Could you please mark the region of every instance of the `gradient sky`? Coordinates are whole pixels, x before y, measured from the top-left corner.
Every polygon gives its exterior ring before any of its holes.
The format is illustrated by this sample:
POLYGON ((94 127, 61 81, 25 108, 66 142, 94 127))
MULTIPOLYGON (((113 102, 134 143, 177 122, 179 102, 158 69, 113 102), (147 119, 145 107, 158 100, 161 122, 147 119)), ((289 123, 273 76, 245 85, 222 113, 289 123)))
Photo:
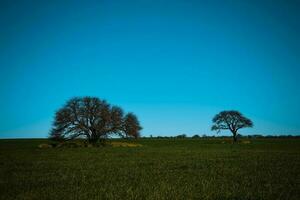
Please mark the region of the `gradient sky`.
POLYGON ((47 137, 55 112, 70 98, 76 96, 96 96, 106 100, 112 104, 121 106, 125 111, 132 111, 137 114, 143 127, 142 135, 147 136, 187 134, 214 134, 210 129, 212 117, 221 110, 232 109, 240 110, 243 114, 253 120, 255 128, 241 130, 241 134, 300 134, 300 0, 248 0, 191 1, 187 0, 153 1, 148 0, 132 1, 93 1, 39 0, 33 1, 1 0, 0 7, 0 138, 33 137, 47 137))

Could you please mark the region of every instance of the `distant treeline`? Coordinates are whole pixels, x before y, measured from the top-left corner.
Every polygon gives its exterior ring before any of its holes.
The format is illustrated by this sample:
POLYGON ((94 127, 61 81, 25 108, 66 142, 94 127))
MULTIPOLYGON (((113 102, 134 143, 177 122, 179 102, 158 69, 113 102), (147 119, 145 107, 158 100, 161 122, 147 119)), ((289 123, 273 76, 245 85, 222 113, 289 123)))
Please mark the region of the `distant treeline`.
MULTIPOLYGON (((149 137, 141 137, 144 138, 163 139, 178 139, 189 138, 193 139, 204 138, 218 138, 223 139, 230 138, 233 136, 210 136, 203 134, 204 135, 199 135, 197 134, 190 137, 185 134, 179 134, 181 135, 173 136, 154 136, 150 135, 149 137)), ((300 135, 263 135, 259 134, 249 135, 244 135, 238 134, 238 138, 246 138, 250 139, 259 138, 300 138, 300 135)))

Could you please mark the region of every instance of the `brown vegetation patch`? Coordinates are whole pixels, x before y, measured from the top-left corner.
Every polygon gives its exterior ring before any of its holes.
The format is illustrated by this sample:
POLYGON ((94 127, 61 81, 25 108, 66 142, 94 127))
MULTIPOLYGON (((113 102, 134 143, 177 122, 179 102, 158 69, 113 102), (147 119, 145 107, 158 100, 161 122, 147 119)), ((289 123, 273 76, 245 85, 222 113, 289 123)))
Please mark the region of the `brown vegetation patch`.
POLYGON ((122 142, 112 142, 110 143, 112 147, 140 147, 143 145, 134 143, 122 142))
POLYGON ((38 145, 39 148, 44 149, 48 148, 52 148, 52 145, 48 144, 44 144, 46 143, 38 145))

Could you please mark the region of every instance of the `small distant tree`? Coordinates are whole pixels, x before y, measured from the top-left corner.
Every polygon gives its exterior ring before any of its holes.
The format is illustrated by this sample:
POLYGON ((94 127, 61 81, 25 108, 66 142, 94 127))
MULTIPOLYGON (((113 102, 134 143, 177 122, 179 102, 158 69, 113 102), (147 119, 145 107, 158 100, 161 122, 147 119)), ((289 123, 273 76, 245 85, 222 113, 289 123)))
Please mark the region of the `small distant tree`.
POLYGON ((195 138, 200 138, 200 136, 196 134, 197 135, 193 135, 192 138, 197 139, 195 138))
MULTIPOLYGON (((50 132, 49 138, 55 140, 71 140, 77 138, 86 138, 89 143, 95 143, 110 136, 110 135, 117 134, 121 136, 125 134, 124 128, 124 124, 129 114, 127 114, 124 119, 124 113, 121 108, 116 106, 112 106, 105 101, 95 97, 76 97, 71 99, 60 109, 56 112, 55 117, 52 128, 50 132)), ((137 117, 135 116, 135 121, 137 121, 137 117)), ((135 137, 139 137, 140 136, 136 134, 135 137)), ((131 112, 130 115, 134 115, 131 112)))
POLYGON ((185 134, 179 134, 181 135, 177 135, 176 138, 186 138, 188 136, 185 134))
POLYGON ((140 131, 142 128, 136 116, 132 113, 128 113, 125 117, 124 119, 123 130, 127 138, 128 136, 130 137, 139 138, 140 136, 140 131))
POLYGON ((238 111, 230 110, 232 111, 223 111, 216 115, 213 119, 213 124, 211 128, 213 130, 217 131, 218 133, 222 130, 230 130, 233 135, 233 141, 236 142, 237 140, 238 129, 249 127, 253 127, 253 122, 249 119, 245 117, 238 111))

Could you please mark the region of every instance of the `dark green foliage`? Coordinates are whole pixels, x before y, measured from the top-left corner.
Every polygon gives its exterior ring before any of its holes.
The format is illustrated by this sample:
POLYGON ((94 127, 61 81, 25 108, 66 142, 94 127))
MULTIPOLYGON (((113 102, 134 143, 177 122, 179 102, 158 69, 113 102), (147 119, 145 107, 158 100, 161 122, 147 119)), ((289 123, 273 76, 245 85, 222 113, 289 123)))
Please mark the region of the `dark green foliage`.
POLYGON ((300 200, 300 139, 247 139, 248 143, 243 144, 243 139, 236 145, 230 144, 230 139, 225 144, 223 139, 150 139, 131 140, 144 146, 135 148, 125 147, 83 148, 55 148, 39 149, 38 144, 47 143, 47 140, 0 140, 0 199, 6 200, 19 199, 85 199, 89 200, 96 199, 203 199, 207 200, 224 199, 254 200, 258 199, 271 200, 285 199, 292 200, 300 200))
POLYGON ((229 111, 223 111, 217 114, 213 119, 213 124, 211 128, 211 130, 215 130, 218 132, 220 132, 222 130, 230 130, 233 135, 233 141, 236 142, 237 140, 238 129, 249 127, 253 127, 253 122, 249 119, 245 117, 238 111, 231 110, 229 111))
POLYGON ((176 138, 181 138, 182 139, 187 137, 186 134, 179 134, 181 135, 177 135, 176 138))

